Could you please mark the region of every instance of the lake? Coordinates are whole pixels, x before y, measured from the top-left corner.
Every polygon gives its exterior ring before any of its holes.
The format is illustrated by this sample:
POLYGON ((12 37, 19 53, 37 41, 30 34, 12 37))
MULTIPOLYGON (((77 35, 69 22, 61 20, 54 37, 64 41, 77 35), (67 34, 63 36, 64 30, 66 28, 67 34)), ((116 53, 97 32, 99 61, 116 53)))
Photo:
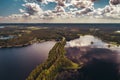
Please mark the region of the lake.
POLYGON ((4 26, 0 26, 0 28, 4 28, 4 26))
MULTIPOLYGON (((119 80, 120 78, 120 46, 117 46, 113 44, 111 44, 104 42, 100 39, 91 35, 87 35, 83 36, 80 36, 80 38, 72 40, 68 42, 67 42, 66 46, 66 50, 67 54, 66 53, 67 58, 71 60, 76 63, 81 64, 79 65, 83 64, 83 65, 80 70, 77 71, 81 74, 79 74, 79 79, 76 80, 119 80), (111 47, 107 46, 110 45, 111 45, 111 47)), ((68 75, 68 73, 64 74, 66 75, 62 75, 64 76, 68 75)), ((70 78, 68 79, 62 79, 65 80, 69 80, 70 78)))
POLYGON ((0 36, 0 40, 5 40, 14 38, 14 36, 10 35, 8 36, 0 36))
MULTIPOLYGON (((48 41, 46 42, 40 43, 36 43, 32 45, 26 47, 18 48, 1 48, 0 51, 0 79, 3 80, 25 80, 29 74, 35 67, 43 62, 47 59, 49 51, 53 47, 56 42, 52 41, 48 41)), ((112 59, 113 64, 115 63, 120 64, 120 54, 119 56, 120 50, 120 45, 119 47, 111 44, 111 45, 110 49, 108 46, 109 44, 104 42, 98 38, 95 37, 91 35, 87 35, 83 36, 80 36, 80 38, 72 40, 66 43, 66 52, 67 52, 66 56, 73 61, 78 62, 78 65, 81 60, 86 63, 87 60, 89 64, 89 62, 93 59, 99 60, 103 60, 104 59, 105 61, 110 60, 110 63, 112 59), (90 43, 93 42, 93 44, 90 43), (116 52, 117 51, 119 52, 116 52)), ((107 70, 108 67, 104 66, 106 67, 103 71, 107 70)), ((110 71, 108 69, 108 71, 106 73, 110 71)), ((116 73, 113 75, 117 75, 116 73)), ((96 71, 95 73, 92 74, 96 74, 96 71)), ((105 65, 103 64, 102 64, 103 66, 105 65)), ((112 64, 109 65, 112 66, 112 64)), ((116 68, 117 67, 113 68, 116 69, 116 68)), ((112 73, 113 72, 109 73, 112 74, 112 73)), ((105 79, 100 79, 103 80, 105 79)), ((90 73, 92 73, 91 71, 90 73)), ((106 80, 108 80, 107 78, 106 80)))
POLYGON ((32 45, 26 47, 18 48, 1 48, 0 51, 0 79, 3 80, 25 80, 26 78, 33 69, 38 65, 46 60, 48 56, 48 54, 51 48, 54 46, 55 42, 53 41, 48 41, 46 42, 40 43, 36 43, 32 45))

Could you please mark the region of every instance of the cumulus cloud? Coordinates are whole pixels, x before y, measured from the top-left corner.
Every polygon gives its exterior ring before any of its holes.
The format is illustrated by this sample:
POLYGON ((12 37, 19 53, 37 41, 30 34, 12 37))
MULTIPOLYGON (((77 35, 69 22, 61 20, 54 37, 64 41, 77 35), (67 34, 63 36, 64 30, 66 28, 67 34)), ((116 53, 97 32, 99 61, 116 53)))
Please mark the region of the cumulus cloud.
POLYGON ((91 15, 95 17, 98 16, 98 18, 103 18, 104 17, 109 18, 113 18, 120 19, 120 4, 116 5, 108 5, 103 8, 94 9, 92 12, 88 13, 88 15, 91 15))
POLYGON ((76 11, 76 15, 82 15, 83 13, 83 15, 88 13, 92 11, 92 9, 88 7, 89 8, 85 8, 81 10, 76 11))
POLYGON ((26 10, 25 11, 21 9, 21 12, 25 12, 29 14, 29 15, 40 14, 43 12, 39 5, 35 3, 27 3, 22 5, 24 6, 26 10))
POLYGON ((110 3, 112 5, 116 5, 120 4, 120 0, 110 0, 109 4, 110 3))
POLYGON ((72 0, 71 3, 72 4, 76 7, 78 8, 82 8, 93 7, 93 2, 90 0, 83 0, 85 1, 81 0, 72 0))
POLYGON ((81 17, 86 16, 89 18, 99 18, 114 19, 112 18, 116 19, 120 19, 120 0, 110 0, 109 2, 110 4, 105 6, 104 8, 94 8, 94 2, 97 0, 23 0, 26 2, 21 6, 25 7, 23 9, 19 9, 19 12, 20 10, 21 14, 14 14, 7 17, 9 19, 13 18, 14 19, 19 18, 17 19, 22 18, 28 18, 28 17, 32 19, 42 19, 51 18, 51 19, 60 17, 63 18, 71 18, 75 17, 77 18, 81 17))
POLYGON ((65 12, 65 9, 61 6, 56 6, 55 11, 58 12, 65 12))
MULTIPOLYGON (((37 1, 41 3, 46 3, 46 6, 48 2, 52 2, 57 3, 56 8, 55 6, 54 10, 51 10, 51 16, 55 15, 53 16, 57 17, 55 16, 72 16, 70 15, 75 16, 87 15, 88 17, 90 16, 91 18, 91 14, 94 18, 104 18, 102 17, 106 18, 104 17, 108 18, 106 17, 115 18, 120 18, 120 11, 119 0, 110 0, 110 5, 107 5, 103 8, 94 9, 94 1, 97 1, 95 0, 83 0, 85 1, 81 0, 37 0, 37 1), (115 3, 117 4, 114 4, 115 3), (66 14, 68 15, 65 15, 66 14)), ((26 12, 30 14, 28 15, 32 15, 39 12, 42 12, 42 9, 40 9, 40 5, 37 4, 37 6, 36 3, 27 3, 23 5, 27 8, 26 12), (34 6, 36 5, 36 7, 34 6)), ((32 0, 31 2, 35 2, 36 0, 32 0)), ((45 15, 44 12, 43 13, 45 16, 46 12, 45 13, 45 15)), ((29 2, 31 1, 27 0, 29 2)), ((23 12, 23 10, 20 11, 23 12)))
POLYGON ((6 18, 17 19, 18 19, 22 17, 24 15, 18 14, 13 14, 9 16, 6 18))

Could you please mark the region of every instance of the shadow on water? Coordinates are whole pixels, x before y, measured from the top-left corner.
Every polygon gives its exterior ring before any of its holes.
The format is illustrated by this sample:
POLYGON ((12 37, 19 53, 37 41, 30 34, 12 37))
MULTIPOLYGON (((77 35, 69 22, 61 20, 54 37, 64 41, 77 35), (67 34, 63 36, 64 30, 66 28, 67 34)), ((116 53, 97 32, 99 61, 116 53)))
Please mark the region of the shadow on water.
POLYGON ((118 65, 112 62, 100 60, 94 59, 92 61, 87 64, 81 69, 80 68, 79 72, 82 72, 81 80, 119 80, 118 70, 117 67, 118 65))
MULTIPOLYGON (((77 79, 74 80, 120 80, 119 66, 120 62, 119 64, 120 61, 117 61, 117 59, 119 56, 120 58, 119 53, 116 52, 108 49, 102 48, 92 48, 84 47, 85 50, 84 51, 82 50, 83 48, 76 48, 75 47, 67 49, 67 52, 72 52, 67 54, 66 54, 68 58, 77 63, 80 62, 84 63, 83 64, 83 65, 84 66, 75 73, 79 73, 79 75, 77 79)), ((73 74, 72 72, 71 74, 73 74)))

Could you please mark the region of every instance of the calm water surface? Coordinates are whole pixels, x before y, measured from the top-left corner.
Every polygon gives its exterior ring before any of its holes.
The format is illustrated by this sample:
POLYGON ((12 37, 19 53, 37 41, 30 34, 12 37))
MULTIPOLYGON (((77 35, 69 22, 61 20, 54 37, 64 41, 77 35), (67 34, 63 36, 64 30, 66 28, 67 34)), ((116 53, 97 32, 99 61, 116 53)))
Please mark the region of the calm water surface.
POLYGON ((39 64, 45 61, 47 58, 49 50, 54 46, 55 42, 51 41, 47 41, 49 42, 45 42, 37 44, 37 43, 26 47, 18 48, 4 48, 0 49, 0 80, 26 80, 24 79, 28 76, 32 69, 33 69, 39 64))

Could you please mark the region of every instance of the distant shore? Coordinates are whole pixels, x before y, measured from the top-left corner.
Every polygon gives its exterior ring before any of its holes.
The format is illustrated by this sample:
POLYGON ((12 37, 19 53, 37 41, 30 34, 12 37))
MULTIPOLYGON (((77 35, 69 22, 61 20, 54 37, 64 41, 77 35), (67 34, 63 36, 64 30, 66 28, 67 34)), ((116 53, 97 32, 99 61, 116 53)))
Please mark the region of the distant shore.
MULTIPOLYGON (((19 48, 28 46, 33 44, 38 43, 47 42, 44 40, 40 40, 42 41, 38 41, 30 42, 25 44, 15 45, 9 45, 5 46, 4 44, 4 46, 0 46, 0 48, 19 48)), ((52 41, 54 40, 49 40, 52 41)))

